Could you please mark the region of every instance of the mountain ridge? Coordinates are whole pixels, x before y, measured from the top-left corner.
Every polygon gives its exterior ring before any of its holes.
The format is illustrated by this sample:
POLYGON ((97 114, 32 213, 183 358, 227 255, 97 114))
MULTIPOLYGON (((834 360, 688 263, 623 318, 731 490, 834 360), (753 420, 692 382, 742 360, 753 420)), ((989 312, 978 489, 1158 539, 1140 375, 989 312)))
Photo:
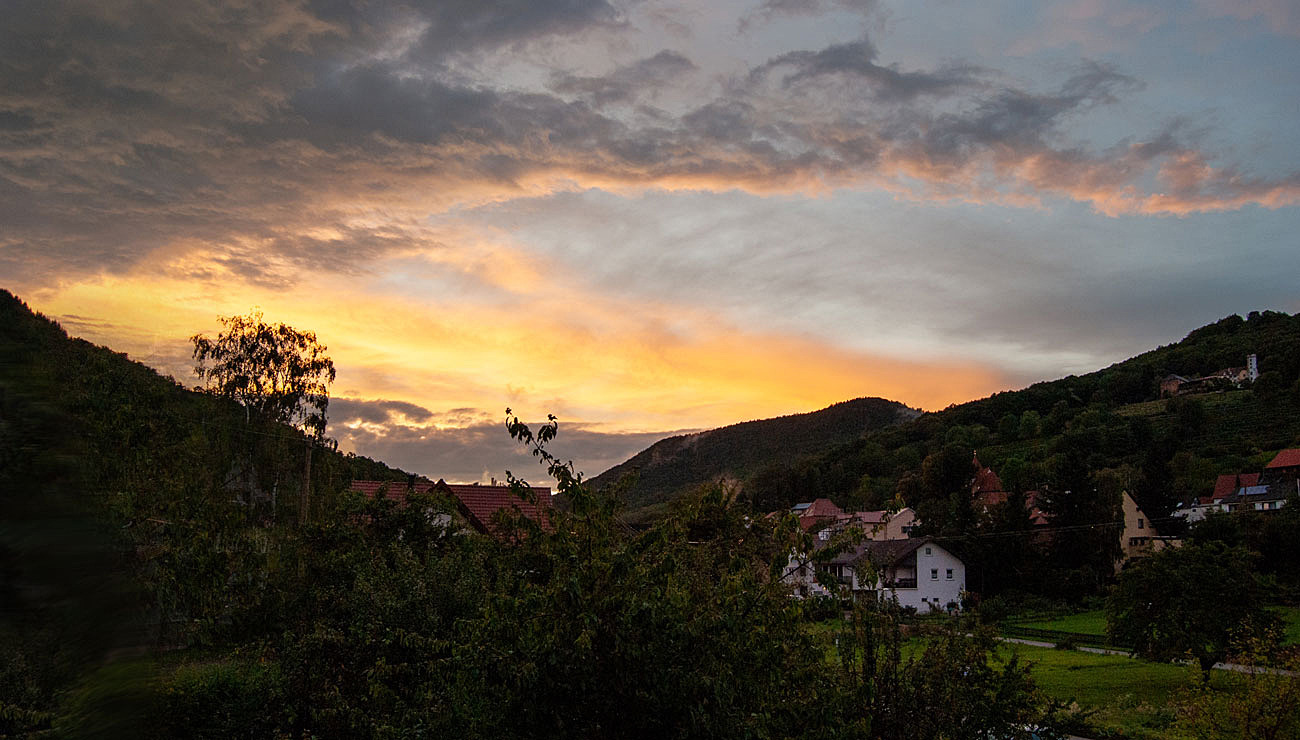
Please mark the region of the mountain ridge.
POLYGON ((625 494, 630 509, 661 504, 676 495, 709 482, 741 479, 774 460, 789 461, 827 446, 851 440, 868 431, 915 418, 923 413, 896 401, 875 397, 864 397, 836 403, 819 410, 742 422, 697 432, 670 436, 655 443, 627 460, 593 477, 590 482, 598 487, 611 485, 631 473, 634 478, 625 494))

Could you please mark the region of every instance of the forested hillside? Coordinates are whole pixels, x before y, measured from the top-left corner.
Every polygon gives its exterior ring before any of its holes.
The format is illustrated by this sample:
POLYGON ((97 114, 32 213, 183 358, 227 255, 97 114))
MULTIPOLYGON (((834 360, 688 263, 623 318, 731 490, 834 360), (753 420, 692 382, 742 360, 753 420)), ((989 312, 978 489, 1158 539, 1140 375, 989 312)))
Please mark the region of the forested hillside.
POLYGON ((797 501, 826 497, 847 508, 882 508, 892 504, 914 507, 929 533, 956 538, 953 546, 991 575, 976 587, 989 592, 1007 588, 1072 596, 1095 592, 1109 576, 1120 492, 1127 491, 1166 534, 1179 534, 1182 522, 1169 516, 1180 501, 1210 492, 1218 473, 1258 472, 1279 449, 1300 445, 1300 317, 1268 312, 1228 318, 1190 333, 1185 339, 1090 374, 1064 378, 945 409, 808 456, 794 463, 771 465, 746 481, 742 496, 755 513, 782 509, 797 501), (1251 353, 1258 355, 1261 378, 1241 389, 1159 399, 1159 380, 1172 373, 1192 377, 1243 365, 1251 353), (973 455, 999 475, 1013 502, 986 514, 975 507, 970 494, 973 455), (1053 541, 1009 534, 1031 528, 1022 497, 1028 491, 1040 492, 1042 505, 1058 528, 1090 528, 1091 536, 1072 532, 1053 541))
POLYGON ((796 501, 825 497, 851 508, 880 508, 901 493, 907 504, 930 508, 971 478, 970 463, 974 451, 1016 491, 1036 489, 1058 480, 1066 454, 1090 471, 1118 474, 1148 511, 1166 514, 1181 500, 1207 487, 1217 473, 1252 469, 1273 452, 1300 440, 1300 414, 1296 413, 1300 379, 1300 318, 1273 311, 1230 317, 1191 332, 1186 338, 1093 373, 1045 382, 923 415, 882 398, 848 401, 818 412, 752 422, 665 439, 592 480, 605 486, 632 472, 634 485, 625 495, 630 507, 650 516, 665 509, 659 505, 706 481, 728 478, 744 483, 744 496, 756 513, 780 509, 796 501), (1258 355, 1261 378, 1248 389, 1161 400, 1159 381, 1172 373, 1192 378, 1245 364, 1248 354, 1258 355))
MULTIPOLYGON (((108 656, 159 645, 176 646, 211 641, 262 597, 268 560, 275 557, 268 534, 298 523, 297 503, 306 475, 306 436, 290 427, 257 423, 230 401, 191 391, 122 355, 68 336, 57 324, 33 313, 15 296, 0 290, 0 604, 0 737, 9 728, 47 724, 66 682, 103 663, 108 656)), ((353 477, 404 479, 406 474, 369 459, 317 448, 310 469, 315 512, 328 511, 353 477)))
POLYGON ((593 484, 599 486, 612 484, 626 475, 632 474, 632 485, 624 494, 629 507, 635 509, 662 503, 705 483, 723 480, 740 481, 767 466, 792 462, 805 455, 856 439, 864 434, 915 417, 919 413, 899 403, 878 398, 862 398, 835 404, 820 411, 741 423, 693 434, 674 436, 660 441, 623 463, 593 478, 593 484))

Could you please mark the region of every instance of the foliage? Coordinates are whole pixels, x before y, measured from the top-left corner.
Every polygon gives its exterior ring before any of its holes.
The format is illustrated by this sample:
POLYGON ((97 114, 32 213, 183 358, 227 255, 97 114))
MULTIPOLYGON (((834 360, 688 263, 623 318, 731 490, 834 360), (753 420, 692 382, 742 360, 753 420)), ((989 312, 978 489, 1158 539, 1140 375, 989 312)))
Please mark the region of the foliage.
POLYGON ((1235 649, 1236 659, 1255 668, 1240 679, 1243 685, 1236 691, 1225 692, 1204 684, 1185 693, 1181 704, 1177 725, 1189 737, 1198 740, 1283 740, 1300 737, 1300 656, 1293 651, 1279 660, 1275 654, 1278 633, 1247 636, 1235 649))
POLYGON ((250 740, 271 736, 275 729, 272 719, 278 715, 278 708, 287 700, 276 666, 252 661, 237 656, 229 659, 180 665, 167 677, 160 691, 159 707, 155 715, 160 721, 155 726, 153 736, 159 738, 246 738, 250 740))
POLYGON ((1251 556, 1246 550, 1214 542, 1165 550, 1137 561, 1124 571, 1107 602, 1108 634, 1113 643, 1133 646, 1137 653, 1154 660, 1169 661, 1189 657, 1197 661, 1206 680, 1213 665, 1227 658, 1233 636, 1254 634, 1269 627, 1277 619, 1264 608, 1264 588, 1251 566, 1251 556))
POLYGON ((335 369, 314 332, 297 330, 284 324, 267 324, 260 312, 255 311, 246 316, 221 317, 220 321, 225 328, 214 340, 200 334, 192 337, 195 372, 204 382, 207 392, 235 400, 264 420, 303 428, 318 439, 324 435, 329 397, 327 386, 335 380, 335 369))

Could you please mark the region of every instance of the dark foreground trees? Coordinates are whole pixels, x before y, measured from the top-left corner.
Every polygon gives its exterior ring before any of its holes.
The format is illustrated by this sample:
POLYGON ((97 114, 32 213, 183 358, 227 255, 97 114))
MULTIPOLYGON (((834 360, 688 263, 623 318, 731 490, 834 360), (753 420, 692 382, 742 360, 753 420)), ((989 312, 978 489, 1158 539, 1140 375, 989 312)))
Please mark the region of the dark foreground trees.
POLYGON ((523 517, 502 521, 505 542, 453 533, 428 514, 450 511, 449 502, 412 496, 405 506, 353 497, 335 517, 293 532, 271 603, 261 617, 262 639, 220 661, 179 672, 164 693, 171 709, 160 714, 161 736, 193 736, 208 728, 254 727, 294 737, 533 737, 880 738, 884 740, 1024 736, 1023 728, 1040 720, 1043 708, 1023 666, 991 658, 991 643, 955 628, 925 638, 907 658, 897 615, 856 604, 848 620, 811 629, 803 603, 790 598, 777 577, 799 532, 790 522, 747 519, 720 487, 701 490, 671 516, 648 530, 632 531, 620 522, 616 493, 593 490, 544 447, 557 431, 553 421, 534 432, 512 419, 509 428, 546 462, 564 500, 548 532, 523 517))

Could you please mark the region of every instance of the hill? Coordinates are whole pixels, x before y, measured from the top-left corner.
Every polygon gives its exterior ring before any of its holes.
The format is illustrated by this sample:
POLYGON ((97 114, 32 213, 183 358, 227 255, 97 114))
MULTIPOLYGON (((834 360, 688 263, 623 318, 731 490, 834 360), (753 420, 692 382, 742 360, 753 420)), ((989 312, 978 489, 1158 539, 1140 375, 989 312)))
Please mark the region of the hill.
POLYGON ((744 480, 758 470, 775 463, 788 463, 808 454, 858 438, 864 433, 914 418, 920 413, 896 402, 878 398, 862 398, 835 404, 819 411, 746 422, 696 433, 666 438, 592 479, 595 486, 609 485, 631 473, 636 477, 626 495, 629 508, 638 509, 666 502, 680 494, 708 482, 722 480, 744 480))
POLYGON ((653 517, 670 501, 699 483, 724 477, 743 482, 742 497, 757 514, 784 507, 795 501, 827 496, 841 506, 877 508, 900 496, 907 504, 929 510, 932 522, 945 517, 948 496, 969 483, 971 457, 977 449, 982 462, 995 468, 1009 488, 1021 491, 1065 484, 1067 459, 1078 469, 1121 477, 1148 513, 1165 518, 1180 500, 1206 490, 1216 474, 1249 469, 1281 448, 1300 442, 1300 317, 1276 312, 1253 312, 1246 317, 1232 316, 1190 332, 1185 338, 1092 373, 1037 384, 925 414, 907 413, 901 405, 878 399, 850 401, 816 413, 754 422, 664 440, 593 479, 607 485, 631 469, 640 473, 628 496, 631 519, 653 517), (1193 378, 1244 364, 1251 353, 1258 356, 1261 376, 1253 388, 1167 399, 1160 398, 1160 380, 1171 373, 1193 378))
MULTIPOLYGON (((243 410, 232 402, 192 391, 121 354, 68 336, 56 323, 34 313, 14 295, 0 289, 0 606, 0 736, 22 736, 26 729, 47 727, 59 698, 90 669, 149 645, 174 647, 199 642, 240 623, 240 615, 265 595, 266 579, 247 574, 273 572, 280 533, 292 530, 304 474, 305 436, 289 426, 247 423, 243 410)), ((310 469, 314 509, 325 511, 352 478, 406 479, 406 473, 369 459, 317 447, 310 469)), ((87 713, 107 722, 104 714, 87 708, 87 713)), ((119 734, 144 736, 124 726, 119 734)), ((121 674, 108 683, 128 685, 121 674)))

